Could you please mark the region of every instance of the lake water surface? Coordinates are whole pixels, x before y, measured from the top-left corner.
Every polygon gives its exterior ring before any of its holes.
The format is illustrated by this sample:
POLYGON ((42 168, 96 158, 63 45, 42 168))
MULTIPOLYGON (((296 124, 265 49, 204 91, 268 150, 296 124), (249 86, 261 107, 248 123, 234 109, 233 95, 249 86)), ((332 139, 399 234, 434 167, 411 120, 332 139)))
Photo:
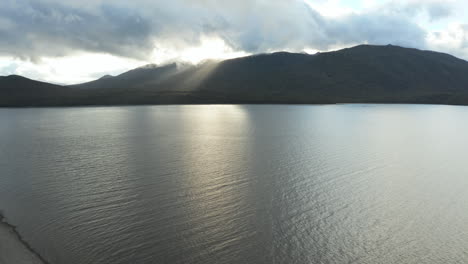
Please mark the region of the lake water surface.
POLYGON ((468 107, 423 105, 339 105, 307 106, 205 105, 201 106, 162 106, 0 109, 0 208, 10 223, 16 225, 20 234, 38 253, 52 264, 193 263, 468 263, 468 107))

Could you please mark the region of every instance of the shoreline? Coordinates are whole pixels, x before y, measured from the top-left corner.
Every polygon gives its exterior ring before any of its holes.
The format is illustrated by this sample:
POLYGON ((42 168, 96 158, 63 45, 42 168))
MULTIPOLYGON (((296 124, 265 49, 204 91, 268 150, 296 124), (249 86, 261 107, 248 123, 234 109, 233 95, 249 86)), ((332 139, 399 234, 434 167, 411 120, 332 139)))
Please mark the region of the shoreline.
POLYGON ((17 227, 7 222, 4 216, 0 212, 0 264, 48 264, 48 262, 37 253, 20 235, 16 229, 17 227))
POLYGON ((276 102, 252 103, 247 102, 245 103, 160 103, 148 104, 144 103, 140 104, 68 104, 46 105, 48 104, 28 105, 6 105, 0 104, 0 109, 47 109, 76 108, 105 108, 128 107, 140 107, 163 106, 230 106, 234 105, 257 106, 328 106, 351 105, 393 105, 436 106, 466 107, 467 107, 468 103, 453 103, 421 102, 344 102, 322 103, 274 103, 276 102))

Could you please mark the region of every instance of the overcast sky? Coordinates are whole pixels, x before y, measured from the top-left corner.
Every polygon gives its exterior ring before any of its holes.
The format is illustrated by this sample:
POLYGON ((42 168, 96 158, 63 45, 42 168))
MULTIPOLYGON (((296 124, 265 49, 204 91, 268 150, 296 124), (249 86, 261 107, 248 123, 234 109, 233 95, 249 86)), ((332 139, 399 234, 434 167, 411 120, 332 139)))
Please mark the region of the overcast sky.
POLYGON ((364 43, 373 44, 391 44, 446 52, 468 60, 468 1, 464 0, 230 0, 15 0, 1 0, 0 9, 0 75, 19 74, 30 78, 58 83, 70 84, 92 80, 106 74, 115 74, 150 63, 162 64, 171 61, 183 61, 196 63, 206 59, 223 59, 258 53, 282 50, 297 52, 329 51, 364 43))

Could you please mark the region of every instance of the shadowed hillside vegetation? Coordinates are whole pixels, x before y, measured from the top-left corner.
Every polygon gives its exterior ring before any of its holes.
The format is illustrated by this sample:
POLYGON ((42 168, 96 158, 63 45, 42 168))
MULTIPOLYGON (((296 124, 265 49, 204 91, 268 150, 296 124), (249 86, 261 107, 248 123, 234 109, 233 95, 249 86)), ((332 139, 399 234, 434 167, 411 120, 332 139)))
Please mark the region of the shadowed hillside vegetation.
POLYGON ((31 80, 18 76, 0 77, 0 106, 46 106, 91 105, 160 104, 245 103, 289 103, 293 104, 348 103, 420 103, 443 104, 468 104, 468 62, 446 54, 392 46, 378 46, 362 45, 356 47, 333 52, 319 53, 312 55, 281 52, 251 56, 218 62, 207 62, 194 66, 171 64, 160 67, 153 65, 138 68, 114 77, 109 76, 87 83, 69 86, 59 86, 31 80))

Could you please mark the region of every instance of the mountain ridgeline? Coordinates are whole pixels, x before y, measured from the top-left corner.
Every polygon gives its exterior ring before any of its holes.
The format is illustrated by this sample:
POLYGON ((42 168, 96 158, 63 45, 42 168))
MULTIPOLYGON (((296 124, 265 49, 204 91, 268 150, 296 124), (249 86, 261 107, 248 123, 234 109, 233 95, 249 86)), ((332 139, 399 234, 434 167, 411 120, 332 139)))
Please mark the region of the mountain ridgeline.
POLYGON ((150 65, 132 70, 117 76, 107 76, 91 82, 76 85, 62 86, 39 82, 18 76, 0 77, 0 106, 52 106, 97 105, 166 104, 230 104, 251 103, 317 104, 340 103, 418 103, 441 104, 468 104, 468 62, 446 54, 392 46, 378 46, 362 45, 356 47, 330 52, 311 55, 281 52, 257 55, 216 62, 206 62, 196 66, 172 64, 161 66, 150 65))

